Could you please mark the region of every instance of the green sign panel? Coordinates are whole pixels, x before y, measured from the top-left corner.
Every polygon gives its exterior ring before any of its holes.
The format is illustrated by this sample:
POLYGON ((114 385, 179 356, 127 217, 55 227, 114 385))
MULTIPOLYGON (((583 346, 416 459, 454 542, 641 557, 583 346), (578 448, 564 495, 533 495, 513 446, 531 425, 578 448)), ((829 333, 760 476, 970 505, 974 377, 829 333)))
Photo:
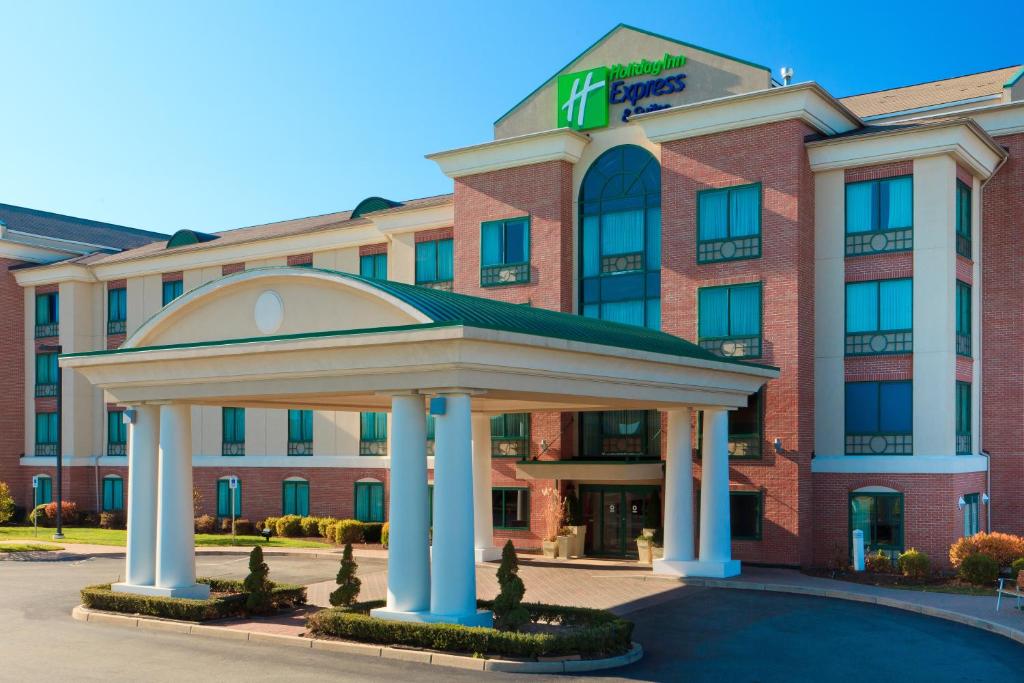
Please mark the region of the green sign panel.
POLYGON ((574 130, 586 130, 606 126, 609 118, 608 68, 603 66, 588 70, 559 76, 557 84, 557 127, 568 127, 574 130))

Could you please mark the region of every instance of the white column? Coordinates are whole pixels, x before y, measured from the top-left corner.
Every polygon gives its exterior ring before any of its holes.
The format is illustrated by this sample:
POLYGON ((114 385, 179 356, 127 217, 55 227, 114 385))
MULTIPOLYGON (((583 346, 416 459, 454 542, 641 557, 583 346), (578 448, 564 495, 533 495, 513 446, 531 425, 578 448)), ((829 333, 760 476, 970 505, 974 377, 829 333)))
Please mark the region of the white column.
POLYGON ((191 408, 187 404, 160 405, 159 452, 159 487, 157 500, 156 573, 156 594, 178 597, 203 598, 209 595, 209 586, 195 582, 195 562, 193 513, 191 408))
POLYGON ((374 616, 385 618, 402 618, 401 613, 424 613, 430 609, 430 575, 429 518, 427 486, 426 417, 423 397, 417 393, 392 396, 391 427, 390 431, 391 453, 387 606, 381 610, 373 610, 374 616))
POLYGON ((112 585, 114 592, 132 592, 136 586, 155 586, 156 524, 157 514, 157 464, 159 425, 159 410, 156 406, 140 405, 131 408, 133 417, 128 426, 128 490, 126 567, 125 582, 112 585))
POLYGON ((477 610, 474 552, 473 466, 471 436, 471 399, 467 393, 450 393, 445 395, 443 414, 435 414, 434 524, 431 572, 432 577, 430 608, 432 620, 453 623, 490 626, 492 621, 491 612, 477 610))
POLYGON ((480 563, 500 559, 501 551, 494 545, 493 534, 493 521, 491 505, 492 466, 491 420, 487 414, 472 414, 472 446, 473 468, 475 560, 480 563))
POLYGON ((667 451, 665 464, 664 557, 653 562, 653 573, 684 576, 694 561, 693 478, 692 462, 691 412, 688 408, 667 411, 667 451))
POLYGON ((700 523, 699 568, 700 574, 687 574, 721 578, 738 575, 740 571, 740 562, 731 558, 731 542, 728 445, 728 413, 723 409, 706 409, 703 414, 702 463, 700 523))

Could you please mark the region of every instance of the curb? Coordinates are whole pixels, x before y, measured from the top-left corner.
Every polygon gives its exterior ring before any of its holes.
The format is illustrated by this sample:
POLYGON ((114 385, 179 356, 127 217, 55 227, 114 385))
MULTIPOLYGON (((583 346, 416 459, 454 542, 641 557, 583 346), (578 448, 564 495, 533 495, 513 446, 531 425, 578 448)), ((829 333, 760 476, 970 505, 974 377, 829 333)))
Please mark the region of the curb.
POLYGON ((700 587, 784 593, 872 604, 902 610, 949 621, 996 634, 1020 644, 1024 645, 1024 632, 990 620, 939 608, 915 603, 887 596, 879 596, 838 589, 751 582, 713 579, 683 579, 678 580, 682 585, 700 587))
POLYGON ((576 673, 616 668, 634 663, 643 657, 643 647, 634 641, 629 652, 615 657, 591 660, 520 661, 516 660, 488 659, 449 653, 395 648, 351 641, 325 640, 278 634, 239 630, 190 622, 166 620, 139 616, 129 616, 94 610, 78 604, 70 613, 74 620, 123 627, 209 637, 219 639, 237 640, 343 653, 479 671, 496 671, 514 673, 576 673))

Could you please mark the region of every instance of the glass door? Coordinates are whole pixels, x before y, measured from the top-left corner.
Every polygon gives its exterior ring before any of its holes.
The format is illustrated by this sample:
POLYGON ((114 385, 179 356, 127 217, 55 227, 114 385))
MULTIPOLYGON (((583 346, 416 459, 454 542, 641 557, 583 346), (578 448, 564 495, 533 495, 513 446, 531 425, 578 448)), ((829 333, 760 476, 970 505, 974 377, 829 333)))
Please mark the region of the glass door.
POLYGON ((582 485, 580 489, 584 520, 587 527, 585 554, 598 556, 635 557, 637 553, 635 540, 642 532, 647 502, 659 488, 654 486, 610 486, 582 485))

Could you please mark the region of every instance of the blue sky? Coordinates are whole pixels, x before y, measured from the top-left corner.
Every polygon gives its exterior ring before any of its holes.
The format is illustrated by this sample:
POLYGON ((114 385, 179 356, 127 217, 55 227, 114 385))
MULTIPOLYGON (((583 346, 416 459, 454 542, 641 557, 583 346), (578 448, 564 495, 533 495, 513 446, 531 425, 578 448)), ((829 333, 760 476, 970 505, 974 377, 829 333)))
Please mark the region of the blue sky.
POLYGON ((370 194, 399 199, 449 192, 452 185, 423 154, 489 140, 494 120, 620 21, 772 67, 793 66, 797 81, 815 80, 840 96, 1024 63, 1024 48, 993 24, 1019 26, 1024 13, 1019 3, 885 2, 884 12, 796 2, 467 2, 390 0, 386 2, 19 2, 0 0, 0 201, 167 232, 184 227, 215 230, 344 210, 370 194), (968 6, 982 16, 966 17, 968 6))

